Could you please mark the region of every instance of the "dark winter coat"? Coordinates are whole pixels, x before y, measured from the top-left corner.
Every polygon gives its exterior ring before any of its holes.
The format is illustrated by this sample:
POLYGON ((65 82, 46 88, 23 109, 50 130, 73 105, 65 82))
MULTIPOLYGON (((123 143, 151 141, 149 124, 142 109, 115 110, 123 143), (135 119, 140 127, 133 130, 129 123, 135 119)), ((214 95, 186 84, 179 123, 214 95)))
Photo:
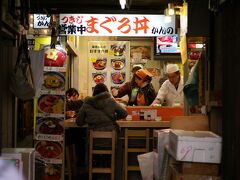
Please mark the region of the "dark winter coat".
POLYGON ((134 98, 135 100, 131 102, 130 100, 133 95, 132 94, 132 90, 135 88, 139 89, 138 90, 138 92, 142 92, 144 94, 145 100, 145 106, 149 106, 153 102, 156 97, 156 93, 154 88, 153 87, 151 83, 150 83, 146 86, 142 88, 138 88, 137 85, 131 82, 127 82, 123 86, 122 85, 118 91, 117 97, 116 95, 115 98, 120 98, 126 95, 128 95, 129 99, 128 105, 131 106, 135 105, 136 107, 137 105, 136 97, 134 98))
POLYGON ((118 104, 111 96, 108 92, 104 92, 95 96, 86 98, 83 105, 82 106, 77 115, 76 121, 77 125, 81 126, 85 124, 88 124, 89 129, 100 130, 105 131, 109 131, 113 130, 116 124, 115 121, 119 119, 125 118, 127 115, 127 111, 118 104))
POLYGON ((67 100, 66 103, 66 111, 75 111, 77 114, 78 112, 81 107, 83 103, 83 101, 81 100, 74 100, 76 101, 71 100, 67 100))

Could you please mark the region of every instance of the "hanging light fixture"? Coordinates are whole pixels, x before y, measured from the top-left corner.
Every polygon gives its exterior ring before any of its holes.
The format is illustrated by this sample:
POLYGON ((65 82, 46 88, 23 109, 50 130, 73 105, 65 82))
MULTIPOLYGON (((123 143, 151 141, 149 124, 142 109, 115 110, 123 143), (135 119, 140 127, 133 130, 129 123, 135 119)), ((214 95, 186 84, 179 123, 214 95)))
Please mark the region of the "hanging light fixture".
POLYGON ((164 10, 164 15, 167 16, 180 15, 182 10, 182 8, 183 6, 178 4, 168 3, 168 7, 164 10))
POLYGON ((174 10, 174 4, 172 3, 168 3, 168 13, 170 16, 174 15, 175 11, 174 10))
POLYGON ((126 4, 126 0, 119 0, 120 6, 121 4, 121 9, 125 9, 126 4))

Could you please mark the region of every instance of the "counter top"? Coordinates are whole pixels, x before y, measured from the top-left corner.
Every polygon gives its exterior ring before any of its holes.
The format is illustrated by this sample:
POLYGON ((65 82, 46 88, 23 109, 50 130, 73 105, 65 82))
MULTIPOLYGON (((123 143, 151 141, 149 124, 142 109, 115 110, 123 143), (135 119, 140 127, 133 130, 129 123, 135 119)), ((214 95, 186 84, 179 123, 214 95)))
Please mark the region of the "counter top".
POLYGON ((141 127, 145 128, 143 127, 156 128, 169 128, 170 126, 170 122, 168 121, 145 121, 147 120, 134 121, 118 120, 117 123, 119 126, 119 127, 123 128, 132 127, 141 127))
POLYGON ((77 119, 73 118, 68 119, 64 120, 64 121, 63 125, 65 129, 70 128, 77 128, 81 127, 77 125, 75 121, 77 119))
MULTIPOLYGON (((130 127, 140 127, 159 128, 169 128, 170 126, 170 122, 168 121, 143 121, 145 120, 137 121, 127 121, 123 119, 124 120, 120 120, 116 121, 119 127, 123 128, 130 127)), ((76 128, 87 127, 87 125, 82 126, 78 126, 75 122, 75 118, 72 118, 64 120, 64 127, 65 129, 70 128, 76 128)))

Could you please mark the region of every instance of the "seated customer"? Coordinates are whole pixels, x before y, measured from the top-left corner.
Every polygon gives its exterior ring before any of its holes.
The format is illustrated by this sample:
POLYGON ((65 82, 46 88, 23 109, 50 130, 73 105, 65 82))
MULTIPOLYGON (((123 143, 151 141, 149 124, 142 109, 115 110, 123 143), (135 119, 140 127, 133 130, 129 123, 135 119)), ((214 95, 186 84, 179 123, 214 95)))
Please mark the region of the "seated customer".
POLYGON ((78 91, 74 88, 71 88, 66 91, 66 117, 69 118, 76 117, 76 115, 81 107, 83 103, 83 101, 79 99, 78 100, 79 96, 79 95, 78 91))
POLYGON ((88 124, 88 128, 91 129, 102 131, 110 131, 114 129, 116 124, 115 121, 119 119, 125 118, 127 115, 127 111, 118 104, 111 96, 105 84, 99 83, 101 84, 97 84, 94 88, 93 95, 92 97, 86 97, 82 106, 77 115, 76 121, 77 125, 81 126, 85 124, 88 124))

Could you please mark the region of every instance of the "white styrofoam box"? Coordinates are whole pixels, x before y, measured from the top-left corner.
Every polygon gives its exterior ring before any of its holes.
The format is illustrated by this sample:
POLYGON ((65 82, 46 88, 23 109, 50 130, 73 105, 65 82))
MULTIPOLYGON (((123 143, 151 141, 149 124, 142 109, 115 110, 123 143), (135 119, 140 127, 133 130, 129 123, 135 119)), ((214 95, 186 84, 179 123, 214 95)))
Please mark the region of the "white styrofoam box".
POLYGON ((153 131, 154 143, 156 144, 154 144, 156 151, 155 151, 156 153, 153 160, 154 165, 153 170, 154 178, 157 180, 161 179, 160 178, 160 174, 162 170, 162 166, 164 154, 165 151, 164 150, 165 146, 169 144, 169 133, 170 129, 163 129, 159 130, 155 130, 153 131))
POLYGON ((153 109, 141 109, 140 112, 143 112, 144 116, 144 120, 155 120, 155 119, 157 116, 157 110, 153 109))
POLYGON ((23 164, 20 157, 6 157, 0 156, 0 178, 1 180, 10 179, 19 180, 23 180, 22 169, 23 164))
POLYGON ((220 163, 221 161, 222 138, 212 132, 208 131, 194 131, 174 130, 170 130, 169 137, 169 151, 172 156, 177 160, 180 161, 197 162, 212 163, 220 163))
POLYGON ((22 163, 23 163, 22 167, 23 175, 26 180, 34 180, 35 178, 35 149, 33 148, 3 148, 2 151, 2 156, 4 157, 17 158, 21 159, 22 163))

